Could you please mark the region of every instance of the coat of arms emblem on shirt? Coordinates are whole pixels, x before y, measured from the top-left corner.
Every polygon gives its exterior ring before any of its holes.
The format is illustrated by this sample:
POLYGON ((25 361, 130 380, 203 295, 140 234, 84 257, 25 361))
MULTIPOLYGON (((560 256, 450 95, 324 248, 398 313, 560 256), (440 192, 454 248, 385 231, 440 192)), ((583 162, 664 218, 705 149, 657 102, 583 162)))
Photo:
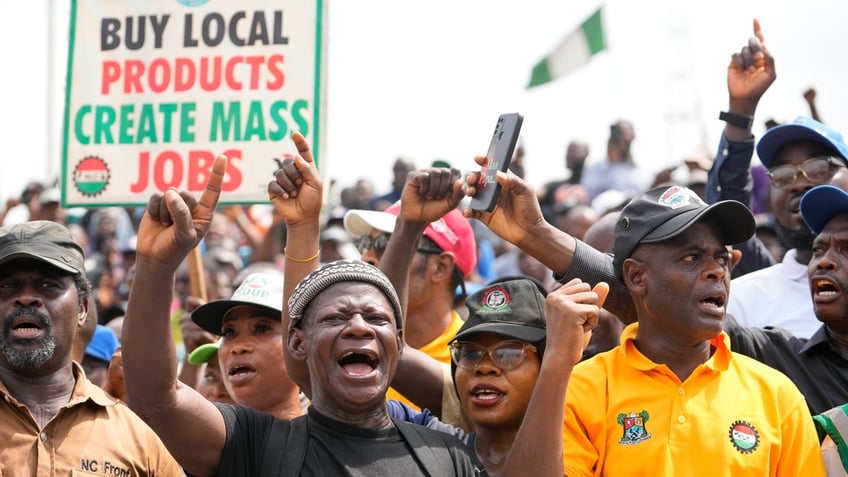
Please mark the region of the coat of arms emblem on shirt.
POLYGON ((651 434, 647 431, 646 424, 650 418, 649 412, 643 410, 638 413, 632 412, 628 414, 624 413, 617 414, 617 423, 622 426, 622 436, 619 440, 619 444, 628 445, 636 444, 650 438, 651 434))

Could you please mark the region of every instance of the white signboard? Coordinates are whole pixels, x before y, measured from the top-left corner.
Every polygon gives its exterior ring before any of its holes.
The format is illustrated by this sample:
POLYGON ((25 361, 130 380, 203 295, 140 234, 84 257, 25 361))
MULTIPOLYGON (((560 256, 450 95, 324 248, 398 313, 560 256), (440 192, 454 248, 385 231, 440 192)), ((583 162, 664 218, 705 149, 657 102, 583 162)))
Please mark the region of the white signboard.
POLYGON ((224 153, 229 159, 221 200, 223 204, 267 202, 267 185, 283 158, 296 152, 290 136, 293 131, 304 133, 319 160, 324 120, 324 74, 322 62, 325 44, 324 3, 320 0, 134 0, 72 0, 63 150, 62 204, 68 206, 144 205, 152 193, 174 188, 198 193, 204 189, 214 157, 224 153))

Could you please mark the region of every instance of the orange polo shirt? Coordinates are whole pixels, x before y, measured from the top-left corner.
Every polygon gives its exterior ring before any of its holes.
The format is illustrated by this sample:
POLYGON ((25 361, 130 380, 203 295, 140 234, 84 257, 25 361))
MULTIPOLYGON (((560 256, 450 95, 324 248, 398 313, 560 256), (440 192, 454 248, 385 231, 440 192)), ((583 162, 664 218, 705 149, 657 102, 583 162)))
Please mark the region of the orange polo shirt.
POLYGON ((567 390, 563 449, 566 474, 570 476, 664 475, 687 476, 712 475, 755 476, 824 476, 825 472, 814 425, 803 395, 785 375, 748 357, 731 352, 728 335, 721 333, 711 340, 714 354, 683 382, 665 365, 654 363, 634 346, 639 323, 633 323, 623 330, 620 346, 578 364, 574 369, 567 390))

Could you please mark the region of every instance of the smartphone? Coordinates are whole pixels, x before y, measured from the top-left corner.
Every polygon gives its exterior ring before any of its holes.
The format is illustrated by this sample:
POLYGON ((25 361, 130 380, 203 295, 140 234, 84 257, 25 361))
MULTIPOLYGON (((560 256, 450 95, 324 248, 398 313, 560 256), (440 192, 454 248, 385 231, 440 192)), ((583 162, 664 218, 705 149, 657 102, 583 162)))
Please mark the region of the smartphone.
POLYGON ((480 178, 476 186, 476 193, 472 198, 469 205, 472 210, 490 212, 496 207, 501 187, 495 179, 497 170, 506 172, 512 159, 524 117, 517 113, 501 114, 498 119, 492 136, 487 154, 487 160, 481 171, 480 178))

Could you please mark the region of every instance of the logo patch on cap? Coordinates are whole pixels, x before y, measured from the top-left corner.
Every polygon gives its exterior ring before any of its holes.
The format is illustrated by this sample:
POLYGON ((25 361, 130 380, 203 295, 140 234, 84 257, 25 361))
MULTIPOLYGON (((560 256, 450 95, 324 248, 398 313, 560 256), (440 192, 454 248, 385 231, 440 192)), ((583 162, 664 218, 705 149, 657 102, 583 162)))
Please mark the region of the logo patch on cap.
POLYGON ((665 190, 658 200, 658 204, 674 209, 694 204, 707 205, 698 196, 693 194, 689 189, 677 186, 672 186, 665 190))
POLYGON ((238 299, 242 297, 249 296, 264 298, 268 296, 270 292, 267 288, 268 286, 267 280, 261 276, 254 275, 247 278, 232 297, 232 299, 238 299))
POLYGON ((509 305, 511 299, 509 294, 505 288, 499 286, 487 290, 482 297, 481 304, 481 308, 477 312, 478 314, 495 313, 509 313, 513 311, 509 305))
POLYGON ((449 241, 451 245, 455 245, 459 239, 456 234, 447 224, 443 217, 432 223, 429 225, 438 233, 443 235, 449 241))

